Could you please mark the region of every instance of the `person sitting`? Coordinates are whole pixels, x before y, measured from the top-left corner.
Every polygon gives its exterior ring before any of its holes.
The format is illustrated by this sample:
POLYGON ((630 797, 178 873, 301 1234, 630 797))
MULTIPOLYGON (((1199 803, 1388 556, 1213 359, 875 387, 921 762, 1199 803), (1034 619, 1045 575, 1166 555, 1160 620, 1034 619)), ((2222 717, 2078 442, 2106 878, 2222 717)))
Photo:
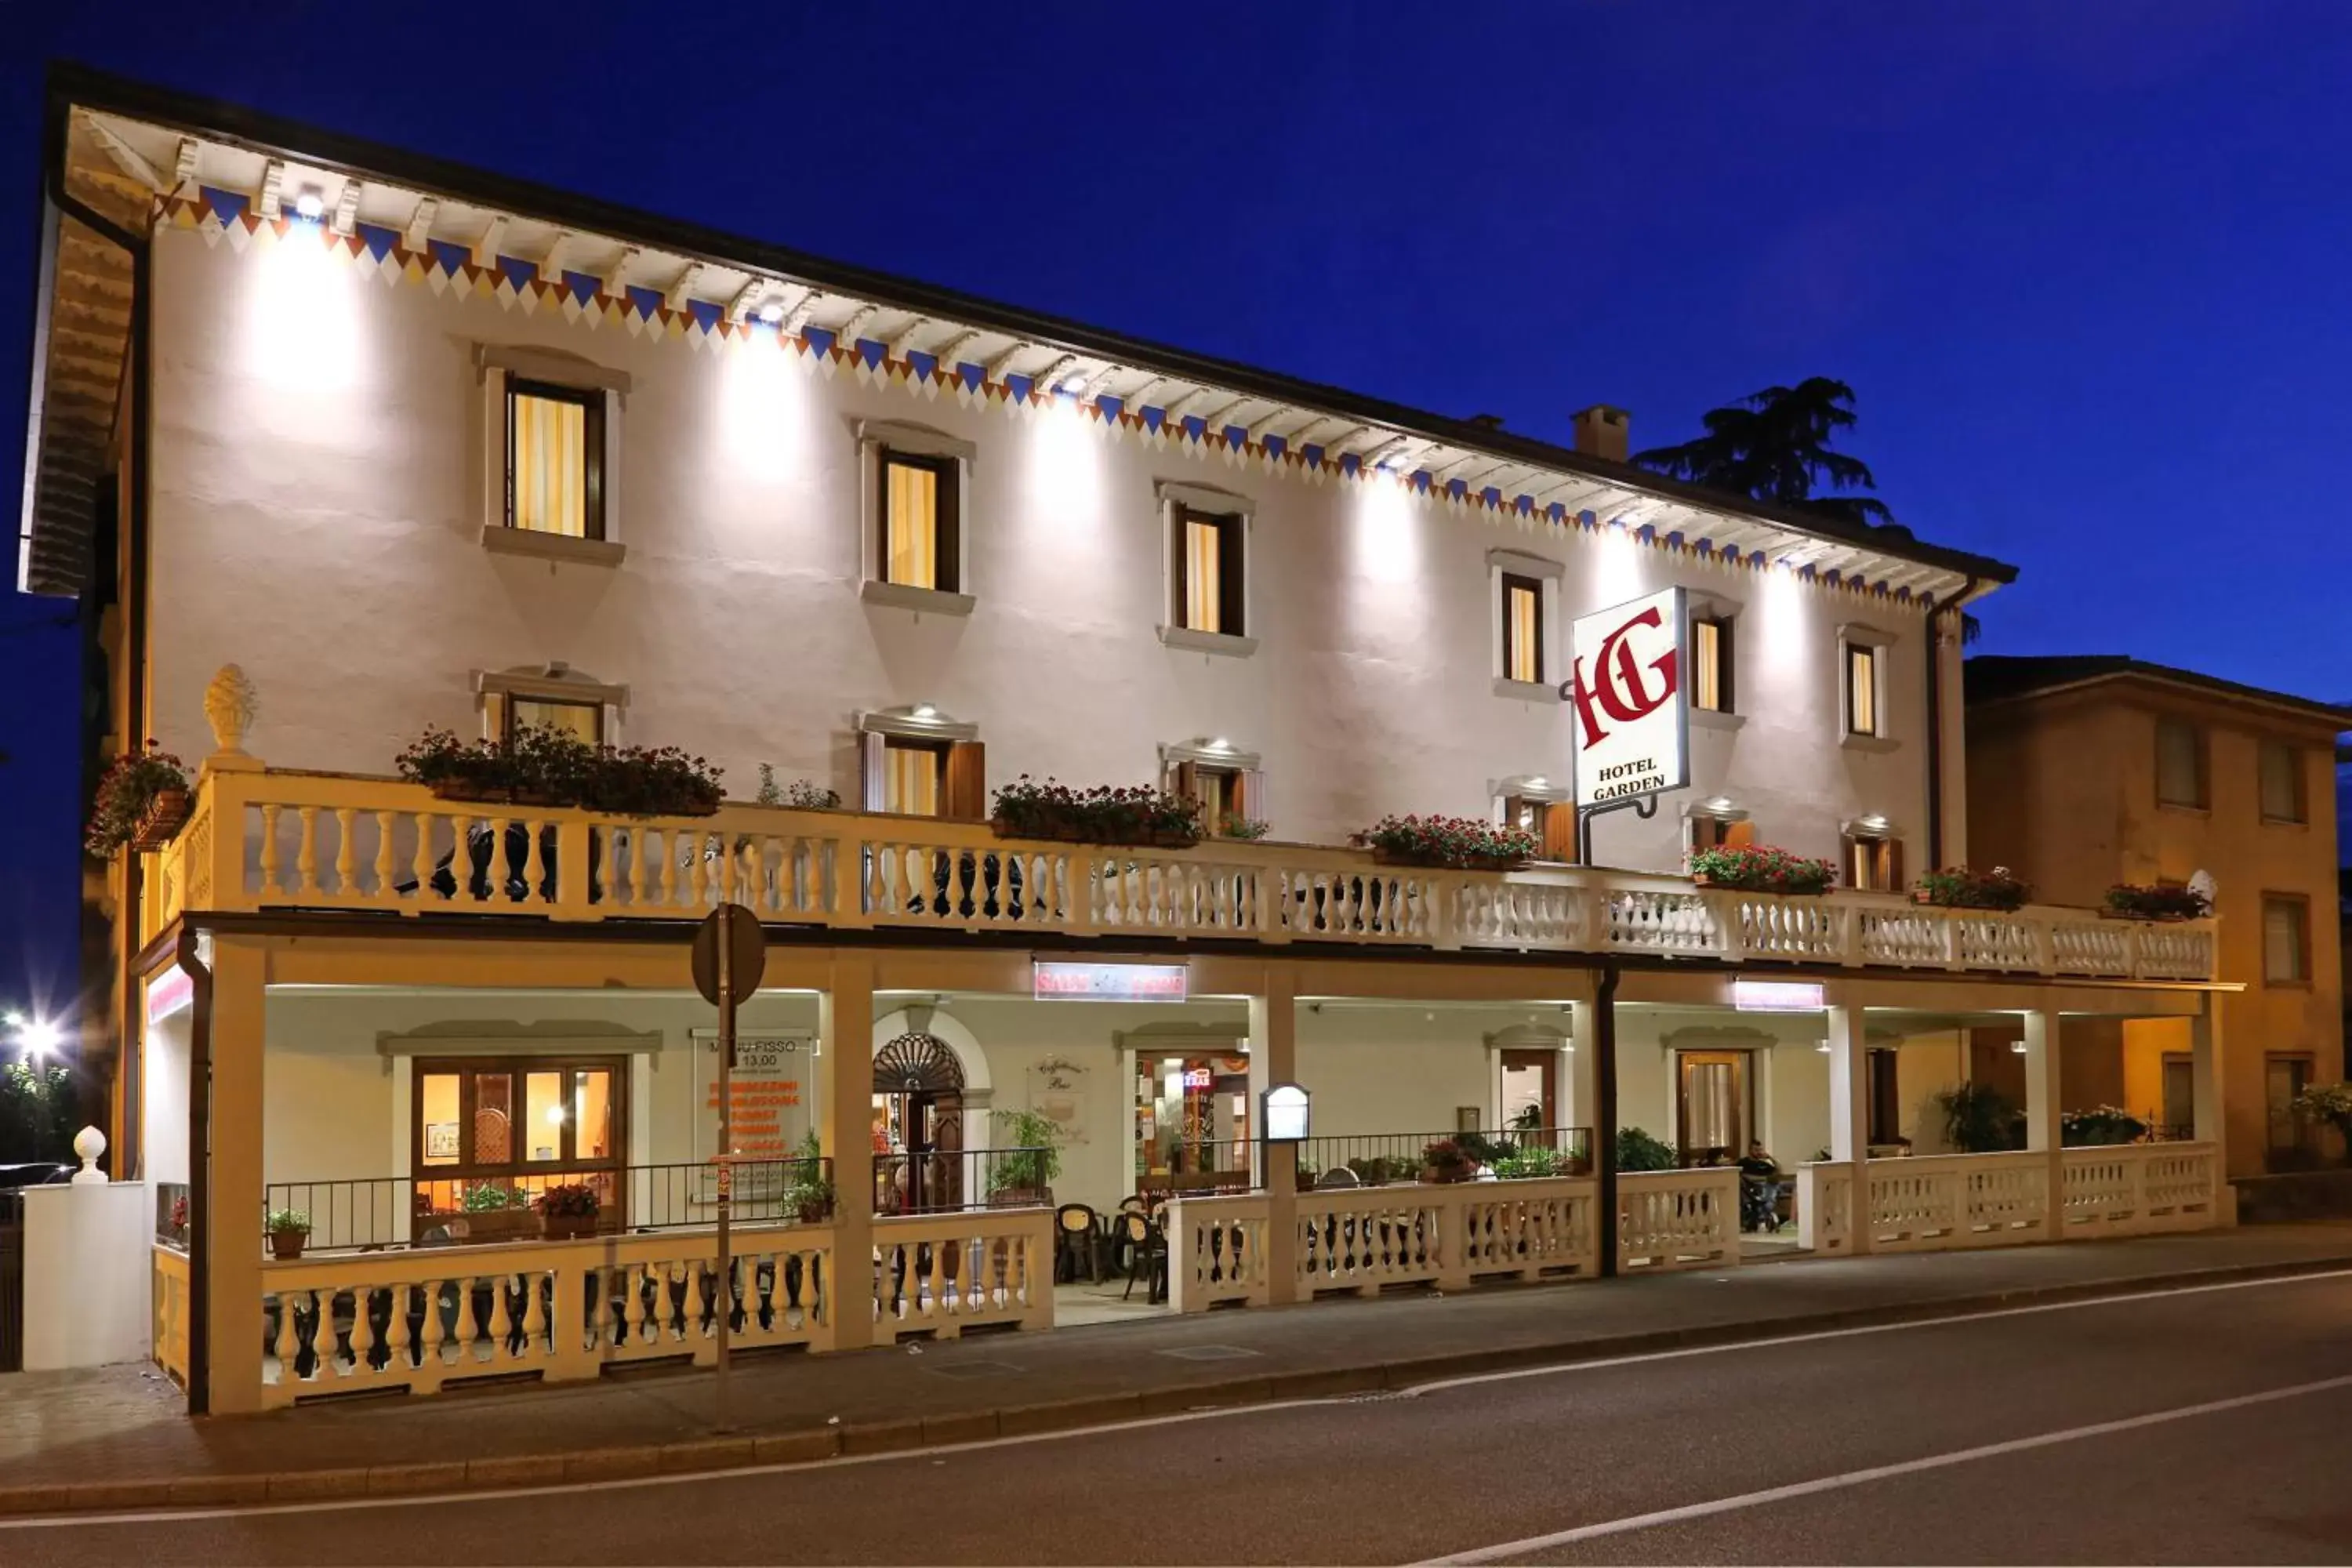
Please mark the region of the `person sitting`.
POLYGON ((1779 1206, 1783 1183, 1782 1172, 1759 1140, 1751 1140, 1746 1154, 1738 1161, 1741 1181, 1743 1230, 1765 1229, 1777 1234, 1780 1227, 1779 1206))

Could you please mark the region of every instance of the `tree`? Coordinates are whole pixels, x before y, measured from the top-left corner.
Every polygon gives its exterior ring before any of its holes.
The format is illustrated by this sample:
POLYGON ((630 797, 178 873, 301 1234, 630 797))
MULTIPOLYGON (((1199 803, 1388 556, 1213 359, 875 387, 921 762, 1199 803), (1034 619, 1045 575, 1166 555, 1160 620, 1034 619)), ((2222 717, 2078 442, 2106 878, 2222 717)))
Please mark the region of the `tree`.
POLYGON ((1840 381, 1815 375, 1793 386, 1772 386, 1704 415, 1706 434, 1679 445, 1645 450, 1634 456, 1633 463, 1711 489, 1789 506, 1853 524, 1893 522, 1890 510, 1874 496, 1815 494, 1816 487, 1834 490, 1875 489, 1874 477, 1864 461, 1829 448, 1830 440, 1856 423, 1851 387, 1840 381))

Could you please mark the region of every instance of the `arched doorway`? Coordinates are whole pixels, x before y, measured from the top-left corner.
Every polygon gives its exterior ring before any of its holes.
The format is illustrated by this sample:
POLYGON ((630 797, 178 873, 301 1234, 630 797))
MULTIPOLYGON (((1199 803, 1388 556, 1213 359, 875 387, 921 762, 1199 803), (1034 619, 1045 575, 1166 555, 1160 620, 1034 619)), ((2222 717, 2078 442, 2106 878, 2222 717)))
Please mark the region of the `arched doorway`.
POLYGON ((961 1207, 964 1200, 961 1160, 965 1078, 961 1062, 950 1046, 928 1032, 908 1032, 886 1042, 874 1058, 875 1213, 883 1214, 933 1212, 961 1207))

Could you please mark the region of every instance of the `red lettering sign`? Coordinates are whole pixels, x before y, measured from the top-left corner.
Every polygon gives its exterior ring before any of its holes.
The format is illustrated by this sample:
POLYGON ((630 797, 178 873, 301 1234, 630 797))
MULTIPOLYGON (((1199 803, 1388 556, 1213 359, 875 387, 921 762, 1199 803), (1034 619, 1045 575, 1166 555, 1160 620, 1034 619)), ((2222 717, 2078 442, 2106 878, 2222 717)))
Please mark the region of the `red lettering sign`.
POLYGON ((1674 696, 1678 685, 1677 651, 1671 647, 1645 668, 1660 678, 1654 690, 1627 637, 1637 627, 1663 628, 1663 616, 1654 604, 1626 620, 1604 638, 1594 660, 1593 679, 1588 682, 1581 659, 1573 667, 1570 694, 1581 724, 1585 746, 1594 745, 1609 734, 1601 716, 1619 723, 1631 723, 1659 709, 1674 696))

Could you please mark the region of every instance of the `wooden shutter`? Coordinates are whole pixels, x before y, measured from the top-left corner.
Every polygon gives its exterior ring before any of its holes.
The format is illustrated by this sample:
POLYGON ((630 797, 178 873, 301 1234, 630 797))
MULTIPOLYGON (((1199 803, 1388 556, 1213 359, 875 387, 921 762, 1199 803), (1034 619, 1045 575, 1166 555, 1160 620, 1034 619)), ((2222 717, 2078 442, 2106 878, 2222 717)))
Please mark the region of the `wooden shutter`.
POLYGON ((1578 840, 1575 806, 1570 803, 1550 803, 1544 806, 1541 825, 1542 858, 1546 860, 1574 864, 1577 860, 1578 840))
POLYGON ((1188 558, 1187 510, 1180 503, 1170 502, 1165 509, 1166 523, 1171 559, 1171 599, 1168 613, 1169 624, 1180 627, 1189 627, 1188 558))
POLYGON ((1219 541, 1219 630, 1228 636, 1246 636, 1244 580, 1244 524, 1239 514, 1220 519, 1217 527, 1219 541))
POLYGON ((1729 824, 1723 828, 1719 841, 1721 847, 1742 848, 1753 847, 1757 841, 1752 821, 1744 818, 1729 824))
POLYGON ((1182 799, 1194 800, 1200 799, 1198 764, 1188 761, 1180 761, 1171 766, 1170 792, 1182 799))
POLYGON ((1902 840, 1890 837, 1882 842, 1881 854, 1881 866, 1885 889, 1891 892, 1902 892, 1905 887, 1902 840))
POLYGON ((863 809, 871 812, 879 812, 887 808, 886 737, 877 733, 866 733, 860 736, 860 772, 863 809))
POLYGON ((988 814, 983 743, 975 741, 950 743, 947 752, 942 795, 942 816, 961 820, 983 820, 988 814))
POLYGON ((950 593, 963 592, 961 575, 961 460, 947 457, 937 463, 935 540, 937 554, 934 583, 940 591, 950 593))

